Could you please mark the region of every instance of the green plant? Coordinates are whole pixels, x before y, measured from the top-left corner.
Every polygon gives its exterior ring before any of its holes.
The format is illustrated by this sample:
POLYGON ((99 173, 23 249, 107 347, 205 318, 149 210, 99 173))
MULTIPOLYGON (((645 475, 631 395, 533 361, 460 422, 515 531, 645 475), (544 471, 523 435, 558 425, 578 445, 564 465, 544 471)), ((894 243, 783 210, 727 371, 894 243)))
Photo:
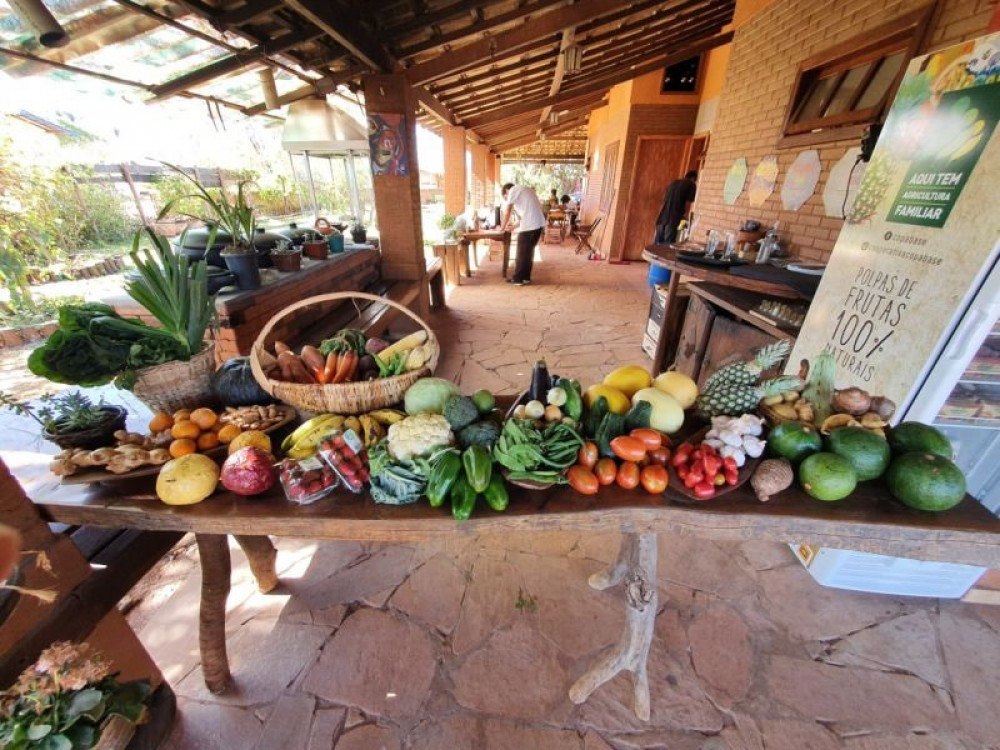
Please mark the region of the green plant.
POLYGON ((438 221, 438 228, 446 232, 454 227, 456 221, 456 217, 445 212, 438 221))
POLYGON ((58 316, 58 308, 68 304, 83 304, 84 299, 78 296, 46 297, 33 298, 27 289, 25 295, 12 296, 10 302, 6 308, 0 308, 0 324, 12 327, 31 325, 55 320, 58 316))
POLYGON ((19 400, 11 394, 0 391, 0 403, 20 415, 27 416, 37 422, 45 431, 55 434, 67 434, 84 431, 100 426, 109 419, 109 412, 104 410, 105 405, 102 399, 96 405, 80 391, 71 391, 59 394, 47 394, 38 399, 44 406, 33 406, 30 402, 19 400))
POLYGON ((57 642, 41 653, 35 664, 22 673, 13 687, 0 695, 0 746, 8 750, 70 750, 93 747, 100 737, 102 724, 111 716, 118 715, 133 723, 142 723, 148 718, 147 704, 151 689, 147 681, 119 682, 106 661, 87 644, 57 642))
POLYGON ((203 347, 205 332, 215 316, 215 299, 207 291, 207 267, 204 260, 197 261, 191 266, 188 258, 175 250, 168 241, 147 228, 144 232, 152 242, 152 248, 140 248, 141 231, 135 234, 130 255, 140 277, 125 284, 127 293, 146 308, 160 323, 165 331, 171 334, 183 345, 189 356, 197 353, 203 347))
MULTIPOLYGON (((231 254, 248 254, 254 252, 252 241, 256 225, 255 213, 248 201, 247 180, 243 180, 238 183, 235 199, 231 199, 224 189, 215 193, 205 188, 198 179, 189 175, 177 166, 163 162, 167 166, 189 181, 195 190, 183 198, 194 199, 200 202, 202 211, 181 212, 186 216, 203 222, 211 227, 207 247, 214 243, 216 231, 220 228, 229 233, 232 243, 231 254)), ((167 203, 160 212, 159 218, 163 218, 171 214, 180 198, 175 198, 167 203)))

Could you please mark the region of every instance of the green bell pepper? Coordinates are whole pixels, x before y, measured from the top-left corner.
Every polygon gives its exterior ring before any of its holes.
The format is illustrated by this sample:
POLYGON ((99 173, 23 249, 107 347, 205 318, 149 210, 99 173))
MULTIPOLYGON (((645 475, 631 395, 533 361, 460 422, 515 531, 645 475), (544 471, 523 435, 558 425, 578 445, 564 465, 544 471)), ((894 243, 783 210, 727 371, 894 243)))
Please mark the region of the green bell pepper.
POLYGON ((456 451, 449 450, 439 457, 432 466, 427 486, 426 494, 432 507, 440 507, 448 495, 462 469, 462 459, 456 451))
POLYGON ((491 509, 497 512, 502 512, 508 507, 509 499, 509 495, 502 476, 499 472, 494 472, 487 487, 484 492, 484 496, 491 509))
POLYGON ((491 479, 493 463, 491 452, 479 445, 473 445, 465 450, 462 457, 466 478, 473 489, 478 493, 485 491, 491 479))
POLYGON ((450 493, 452 513, 455 519, 459 521, 464 521, 470 518, 474 508, 477 496, 476 492, 470 485, 463 474, 459 474, 454 483, 450 493))
POLYGON ((557 385, 560 388, 566 393, 566 403, 562 406, 562 411, 564 415, 576 421, 580 420, 583 414, 583 405, 581 395, 574 381, 566 380, 560 380, 557 385))

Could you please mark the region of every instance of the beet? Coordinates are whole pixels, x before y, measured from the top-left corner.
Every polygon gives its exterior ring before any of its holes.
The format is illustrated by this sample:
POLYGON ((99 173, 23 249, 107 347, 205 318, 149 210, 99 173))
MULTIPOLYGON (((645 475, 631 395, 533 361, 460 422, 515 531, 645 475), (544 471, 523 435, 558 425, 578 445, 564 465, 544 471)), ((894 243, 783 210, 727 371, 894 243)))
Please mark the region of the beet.
POLYGON ((233 493, 244 496, 249 496, 264 493, 274 486, 276 477, 270 454, 256 447, 246 447, 237 451, 226 459, 221 472, 221 482, 224 487, 233 493))

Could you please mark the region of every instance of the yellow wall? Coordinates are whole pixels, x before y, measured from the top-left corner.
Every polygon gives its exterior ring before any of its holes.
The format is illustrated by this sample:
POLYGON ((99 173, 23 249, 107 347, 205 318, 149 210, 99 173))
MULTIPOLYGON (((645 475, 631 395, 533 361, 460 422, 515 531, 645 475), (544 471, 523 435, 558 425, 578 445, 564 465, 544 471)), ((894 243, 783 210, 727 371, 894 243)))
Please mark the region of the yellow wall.
POLYGON ((709 51, 705 56, 702 74, 701 95, 702 100, 713 98, 721 94, 725 80, 725 76, 729 61, 732 45, 728 44, 709 51))
MULTIPOLYGON (((587 177, 587 187, 582 206, 582 217, 584 221, 590 222, 601 209, 599 204, 608 146, 618 142, 617 154, 618 160, 615 172, 615 197, 621 192, 622 165, 621 158, 624 150, 632 101, 634 80, 614 86, 610 91, 608 104, 592 112, 588 126, 588 155, 591 162, 587 177)), ((611 232, 602 230, 598 232, 599 242, 594 245, 605 252, 611 237, 611 232)), ((613 199, 611 214, 605 217, 606 227, 612 226, 616 207, 613 199)))
POLYGON ((664 94, 660 92, 664 70, 660 69, 631 80, 632 86, 631 104, 693 104, 699 101, 699 93, 681 94, 664 94))

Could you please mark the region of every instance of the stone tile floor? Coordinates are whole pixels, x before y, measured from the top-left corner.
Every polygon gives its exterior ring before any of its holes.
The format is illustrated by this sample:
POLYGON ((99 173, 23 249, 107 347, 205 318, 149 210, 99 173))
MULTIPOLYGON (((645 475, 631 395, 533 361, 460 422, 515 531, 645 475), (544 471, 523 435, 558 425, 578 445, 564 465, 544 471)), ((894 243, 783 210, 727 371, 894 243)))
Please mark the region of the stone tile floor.
MULTIPOLYGON (((199 575, 189 552, 176 554, 160 588, 174 594, 140 604, 131 615, 142 639, 178 693, 179 712, 168 749, 438 750, 594 750, 648 748, 675 750, 943 750, 1000 747, 996 708, 1000 701, 1000 608, 844 592, 818 586, 783 545, 759 542, 720 544, 679 536, 660 538, 660 610, 650 660, 652 719, 643 724, 632 713, 631 682, 621 675, 578 707, 567 699, 568 687, 605 647, 617 640, 625 619, 619 591, 590 591, 585 579, 612 559, 618 544, 617 534, 540 533, 520 536, 476 536, 460 532, 433 545, 365 544, 278 540, 281 588, 268 595, 257 594, 241 551, 234 546, 234 588, 229 600, 230 655, 237 689, 229 696, 212 696, 203 686, 196 649, 199 575)), ((646 267, 589 263, 565 248, 543 247, 531 287, 515 288, 502 284, 494 261, 452 293, 448 308, 431 319, 445 346, 438 374, 456 379, 467 393, 482 386, 509 393, 524 388, 533 361, 544 355, 553 372, 596 381, 613 363, 645 362, 638 344, 647 309, 646 267)))

